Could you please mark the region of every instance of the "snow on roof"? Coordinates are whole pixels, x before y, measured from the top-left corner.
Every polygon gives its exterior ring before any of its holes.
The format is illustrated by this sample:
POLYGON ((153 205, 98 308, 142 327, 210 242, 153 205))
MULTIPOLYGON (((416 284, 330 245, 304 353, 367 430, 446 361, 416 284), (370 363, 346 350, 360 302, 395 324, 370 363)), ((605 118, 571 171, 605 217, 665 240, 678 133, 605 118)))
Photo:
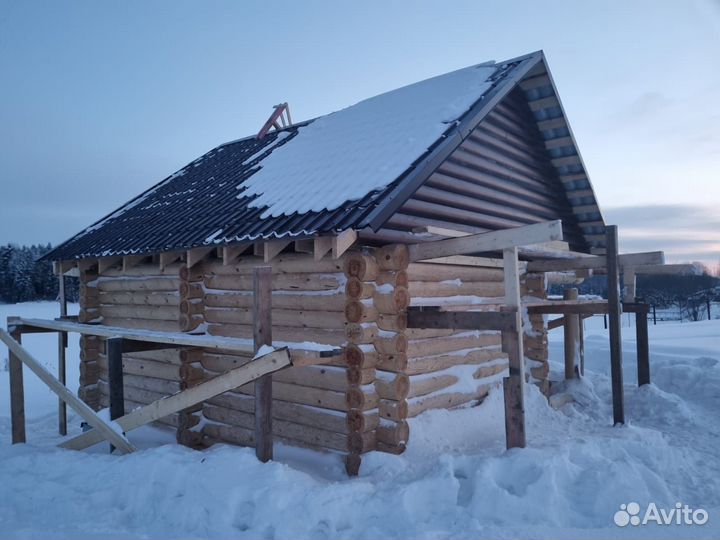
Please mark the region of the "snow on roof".
POLYGON ((451 125, 472 107, 492 85, 488 80, 496 70, 496 66, 480 64, 426 80, 367 99, 347 108, 319 118, 308 125, 300 128, 292 144, 280 146, 263 160, 258 171, 238 186, 240 198, 258 195, 249 205, 255 208, 267 207, 262 218, 334 209, 349 201, 359 199, 373 191, 387 186, 399 177, 439 139, 451 125))

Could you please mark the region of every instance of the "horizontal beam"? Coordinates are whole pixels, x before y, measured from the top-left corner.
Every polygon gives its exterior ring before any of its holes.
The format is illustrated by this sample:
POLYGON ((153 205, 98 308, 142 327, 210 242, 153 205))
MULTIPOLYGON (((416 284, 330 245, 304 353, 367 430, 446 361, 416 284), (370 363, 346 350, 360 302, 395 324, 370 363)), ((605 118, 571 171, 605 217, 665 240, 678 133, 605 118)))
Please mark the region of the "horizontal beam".
POLYGON ((521 227, 440 240, 409 245, 410 261, 417 261, 450 256, 499 251, 508 248, 517 247, 546 242, 562 240, 562 225, 560 219, 521 227))
MULTIPOLYGON (((532 261, 528 263, 528 272, 544 272, 565 271, 579 269, 605 269, 607 266, 607 258, 604 256, 587 256, 589 257, 568 258, 532 261)), ((619 263, 621 267, 630 266, 663 265, 664 261, 664 256, 663 252, 647 252, 643 253, 625 254, 619 256, 619 263)))
MULTIPOLYGON (((278 349, 255 359, 244 365, 230 370, 210 380, 137 409, 115 420, 117 424, 121 426, 124 432, 127 432, 207 400, 220 394, 251 382, 269 373, 275 372, 292 364, 289 353, 287 349, 278 349)), ((80 450, 101 442, 103 438, 101 434, 91 430, 62 443, 60 447, 69 449, 80 450)))
POLYGON ((124 436, 116 431, 114 427, 104 421, 101 417, 57 379, 36 359, 32 356, 14 339, 4 330, 0 328, 0 340, 4 342, 12 353, 18 358, 50 388, 61 400, 69 405, 74 410, 90 425, 94 428, 99 442, 106 439, 123 453, 132 453, 135 449, 124 436))
MULTIPOLYGON (((583 301, 563 302, 563 301, 529 304, 527 306, 528 313, 533 314, 572 314, 587 315, 604 314, 608 313, 608 304, 605 299, 600 301, 583 301)), ((632 313, 647 313, 649 309, 648 304, 622 302, 623 312, 632 313)))
POLYGON ((410 307, 407 312, 407 324, 409 328, 415 328, 485 330, 518 331, 516 312, 450 312, 442 311, 436 306, 431 307, 410 307))

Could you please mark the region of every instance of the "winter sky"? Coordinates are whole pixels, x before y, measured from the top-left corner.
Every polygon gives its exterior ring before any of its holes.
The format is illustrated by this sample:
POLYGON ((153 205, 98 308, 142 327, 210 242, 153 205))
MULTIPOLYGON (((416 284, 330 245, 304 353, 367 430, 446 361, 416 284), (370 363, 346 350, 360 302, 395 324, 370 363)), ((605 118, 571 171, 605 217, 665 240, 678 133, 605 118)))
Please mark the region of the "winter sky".
POLYGON ((58 243, 216 145, 257 132, 276 102, 289 101, 294 121, 315 117, 399 86, 490 59, 501 60, 544 49, 607 222, 620 226, 621 248, 626 251, 664 249, 670 261, 702 260, 714 266, 720 258, 720 4, 717 0, 592 2, 527 1, 289 2, 91 1, 45 2, 0 0, 0 150, 1 154, 0 243, 58 243))

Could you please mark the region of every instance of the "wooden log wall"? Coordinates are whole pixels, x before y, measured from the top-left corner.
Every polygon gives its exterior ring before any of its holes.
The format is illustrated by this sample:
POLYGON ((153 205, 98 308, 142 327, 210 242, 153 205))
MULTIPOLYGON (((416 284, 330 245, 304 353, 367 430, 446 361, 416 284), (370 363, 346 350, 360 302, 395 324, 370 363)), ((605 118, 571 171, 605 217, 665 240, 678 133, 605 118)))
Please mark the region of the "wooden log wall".
MULTIPOLYGON (((524 319, 524 353, 527 360, 526 367, 529 371, 529 380, 538 386, 545 395, 549 395, 550 385, 549 381, 548 334, 546 318, 543 314, 525 314, 524 319)), ((540 300, 547 299, 545 276, 543 273, 535 274, 524 274, 521 284, 521 289, 524 296, 536 298, 540 300)))
MULTIPOLYGON (((507 355, 502 352, 500 333, 496 331, 439 329, 435 330, 409 329, 408 363, 406 371, 409 381, 407 416, 413 417, 427 410, 438 408, 450 408, 483 399, 493 385, 500 383, 503 374, 507 372, 507 355)), ((496 310, 504 301, 503 269, 495 267, 473 267, 447 264, 413 263, 408 267, 410 299, 410 306, 441 305, 453 310, 496 310)))
MULTIPOLYGON (((180 263, 167 266, 161 270, 158 265, 149 262, 128 268, 108 268, 99 276, 96 267, 81 273, 80 309, 79 322, 174 332, 182 330, 184 322, 180 308, 183 289, 182 285, 187 279, 187 267, 180 263)), ((124 391, 126 412, 201 382, 205 376, 200 362, 201 351, 194 349, 165 349, 123 354, 124 391)), ((82 336, 81 341, 80 397, 96 409, 109 406, 108 366, 104 339, 92 336, 82 336)), ((157 422, 177 429, 178 440, 181 440, 181 432, 198 424, 200 419, 199 411, 184 411, 157 422)))
MULTIPOLYGON (((347 353, 328 364, 290 368, 273 374, 273 428, 275 437, 294 445, 333 450, 356 456, 375 448, 375 430, 378 424, 377 397, 373 387, 374 369, 357 351, 372 349, 372 341, 377 335, 374 312, 364 311, 350 322, 346 316, 346 289, 354 271, 347 267, 348 255, 338 260, 326 259, 316 262, 311 254, 290 253, 281 255, 272 260, 272 331, 274 344, 300 344, 310 342, 343 347, 352 342, 347 353)), ((185 298, 181 302, 181 310, 202 315, 201 323, 209 335, 252 339, 252 268, 264 264, 261 258, 250 256, 228 266, 213 260, 204 261, 198 273, 202 275, 202 296, 196 305, 185 308, 185 298)), ((210 400, 204 404, 202 433, 207 443, 219 441, 254 446, 254 386, 249 384, 210 400)), ((250 361, 250 357, 224 351, 204 352, 201 363, 208 378, 250 361)), ((363 256, 355 253, 353 260, 363 260, 363 256)))

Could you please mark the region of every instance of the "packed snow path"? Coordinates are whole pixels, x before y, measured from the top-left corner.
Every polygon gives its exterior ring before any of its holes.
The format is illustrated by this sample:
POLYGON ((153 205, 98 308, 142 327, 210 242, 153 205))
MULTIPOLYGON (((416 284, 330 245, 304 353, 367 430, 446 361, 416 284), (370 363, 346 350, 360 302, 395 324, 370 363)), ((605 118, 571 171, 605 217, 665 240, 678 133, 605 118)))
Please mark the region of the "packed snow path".
MULTIPOLYGON (((556 411, 531 387, 526 399, 528 419, 528 449, 504 451, 502 391, 494 391, 481 406, 454 411, 431 411, 412 421, 410 449, 401 457, 375 453, 365 457, 359 478, 347 479, 339 457, 277 445, 275 463, 259 464, 252 450, 221 445, 200 453, 170 443, 173 439, 170 433, 148 427, 131 433, 129 438, 143 450, 128 456, 107 455, 106 445, 98 445, 90 453, 56 450, 56 398, 27 372, 26 381, 29 444, 11 446, 6 370, 0 376, 0 537, 109 537, 386 538, 564 537, 569 538, 720 537, 720 321, 650 326, 652 385, 637 389, 632 328, 625 328, 624 357, 627 426, 612 428, 607 336, 598 317, 586 322, 586 377, 565 386, 575 400, 556 411), (705 509, 710 515, 707 525, 692 525, 617 527, 612 518, 621 505, 632 502, 671 509, 678 502, 705 509)), ((29 350, 53 369, 56 351, 55 335, 26 337, 29 350)), ((57 305, 39 303, 0 307, 0 315, 54 317, 57 305)), ((551 331, 551 356, 554 373, 562 373, 562 331, 551 331)), ((78 418, 71 415, 71 432, 78 432, 78 418)), ((76 339, 71 340, 70 358, 77 353, 76 339)), ((6 350, 0 351, 0 366, 5 367, 6 350)), ((67 378, 76 383, 77 365, 67 378)))

